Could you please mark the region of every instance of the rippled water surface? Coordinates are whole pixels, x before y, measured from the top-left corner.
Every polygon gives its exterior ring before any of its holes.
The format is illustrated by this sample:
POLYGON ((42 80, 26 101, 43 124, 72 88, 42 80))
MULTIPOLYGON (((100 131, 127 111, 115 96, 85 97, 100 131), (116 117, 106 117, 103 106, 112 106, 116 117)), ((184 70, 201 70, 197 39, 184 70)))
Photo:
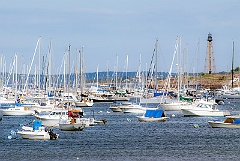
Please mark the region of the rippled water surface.
MULTIPOLYGON (((19 125, 27 123, 34 119, 34 117, 4 117, 0 124, 0 145, 1 149, 0 154, 0 160, 105 160, 103 161, 111 160, 115 161, 119 160, 144 160, 142 161, 151 160, 171 160, 239 160, 240 156, 240 129, 213 129, 209 127, 207 121, 214 119, 222 120, 225 118, 219 117, 183 117, 182 112, 165 112, 170 118, 167 122, 151 123, 142 123, 138 122, 136 115, 130 114, 113 113, 107 114, 110 104, 95 104, 92 108, 97 119, 107 118, 108 124, 104 125, 97 125, 93 127, 86 127, 83 131, 71 132, 65 132, 54 129, 55 132, 59 133, 59 140, 47 140, 43 141, 31 140, 23 140, 20 136, 16 139, 9 140, 10 131, 18 129, 19 125), (200 128, 194 128, 194 124, 198 124, 200 128), (100 113, 96 112, 103 111, 100 113), (174 113, 175 117, 172 116, 174 113)), ((231 110, 234 114, 240 114, 240 102, 236 101, 226 101, 225 105, 218 106, 221 109, 231 110)), ((85 109, 87 115, 91 114, 90 109, 85 109)))

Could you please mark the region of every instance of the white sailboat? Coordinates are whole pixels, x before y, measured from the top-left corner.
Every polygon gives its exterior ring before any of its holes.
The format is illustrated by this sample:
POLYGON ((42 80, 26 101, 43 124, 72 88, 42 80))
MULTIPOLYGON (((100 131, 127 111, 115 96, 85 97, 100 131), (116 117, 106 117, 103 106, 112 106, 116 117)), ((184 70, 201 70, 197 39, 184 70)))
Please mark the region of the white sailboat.
MULTIPOLYGON (((80 131, 84 129, 85 128, 85 124, 83 124, 80 120, 82 115, 79 113, 83 111, 78 110, 74 110, 74 111, 69 110, 70 108, 69 103, 66 105, 68 105, 68 115, 67 113, 68 117, 66 118, 60 118, 59 122, 59 126, 60 130, 65 131, 75 131, 79 130, 80 131)), ((68 56, 68 67, 69 69, 67 89, 68 96, 68 103, 69 101, 70 97, 69 96, 70 77, 70 47, 69 45, 68 56)))
POLYGON ((80 98, 81 96, 80 101, 78 100, 79 101, 75 101, 75 106, 80 107, 92 107, 94 103, 92 102, 94 101, 87 98, 82 97, 82 96, 84 93, 85 81, 84 66, 84 51, 82 46, 82 51, 80 53, 80 93, 81 91, 80 98))
MULTIPOLYGON (((0 109, 0 113, 1 112, 3 116, 26 116, 33 115, 34 111, 30 110, 25 106, 24 105, 22 106, 15 105, 17 104, 15 103, 14 107, 9 108, 5 109, 0 109)), ((16 76, 15 77, 15 95, 16 97, 17 85, 17 55, 15 54, 14 60, 13 64, 15 64, 15 72, 16 76)))
POLYGON ((86 124, 82 122, 84 121, 81 121, 81 116, 80 114, 76 114, 76 112, 80 112, 81 111, 75 111, 77 110, 73 111, 68 111, 68 118, 64 119, 60 119, 59 126, 60 130, 65 131, 80 131, 84 129, 86 125, 86 124))
MULTIPOLYGON (((179 111, 183 108, 188 109, 186 108, 191 108, 191 104, 187 103, 189 102, 184 102, 180 100, 180 85, 181 65, 181 61, 179 60, 177 60, 177 64, 176 65, 178 69, 177 68, 178 72, 177 94, 177 99, 172 99, 167 101, 169 102, 164 102, 160 104, 160 107, 165 111, 179 111)), ((179 55, 179 43, 181 47, 181 39, 178 37, 177 37, 175 46, 175 50, 174 52, 172 61, 171 66, 169 72, 167 85, 169 86, 167 87, 164 88, 170 89, 170 81, 173 65, 175 58, 175 56, 179 55)))

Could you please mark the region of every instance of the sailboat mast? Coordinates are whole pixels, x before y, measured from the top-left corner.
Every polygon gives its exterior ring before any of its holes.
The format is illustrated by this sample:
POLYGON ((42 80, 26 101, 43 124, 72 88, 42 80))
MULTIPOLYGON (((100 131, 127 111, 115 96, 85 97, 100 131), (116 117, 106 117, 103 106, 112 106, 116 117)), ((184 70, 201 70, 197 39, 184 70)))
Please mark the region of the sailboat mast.
POLYGON ((84 66, 83 68, 84 64, 83 66, 84 56, 84 52, 83 48, 85 47, 82 47, 82 50, 80 52, 80 85, 81 95, 83 93, 84 89, 84 66))
POLYGON ((68 84, 67 88, 68 96, 68 104, 67 105, 69 110, 69 104, 70 106, 69 101, 69 94, 70 80, 70 46, 69 44, 68 55, 68 84))
POLYGON ((234 75, 233 77, 234 73, 233 71, 234 61, 234 40, 233 43, 233 49, 232 62, 232 72, 231 70, 232 76, 232 89, 233 87, 233 79, 234 75))
POLYGON ((40 50, 41 40, 41 36, 38 38, 40 39, 39 43, 38 54, 38 92, 40 96, 41 83, 40 82, 41 78, 40 80, 40 74, 41 70, 40 67, 41 69, 40 64, 40 60, 41 62, 40 58, 41 60, 40 55, 40 50))
POLYGON ((50 40, 49 54, 49 84, 48 82, 49 88, 52 87, 52 37, 50 40))
POLYGON ((128 89, 127 74, 128 70, 128 56, 127 54, 126 61, 126 89, 128 89))
POLYGON ((157 71, 157 47, 158 39, 156 39, 155 50, 155 88, 156 92, 158 88, 157 86, 158 82, 157 84, 157 74, 158 76, 157 71))

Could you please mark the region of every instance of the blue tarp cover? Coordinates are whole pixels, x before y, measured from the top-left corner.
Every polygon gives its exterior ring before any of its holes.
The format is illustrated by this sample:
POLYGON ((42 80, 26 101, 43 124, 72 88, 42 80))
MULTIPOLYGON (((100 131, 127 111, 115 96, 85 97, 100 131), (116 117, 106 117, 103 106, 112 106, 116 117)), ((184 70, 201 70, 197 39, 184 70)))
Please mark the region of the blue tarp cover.
POLYGON ((240 124, 240 120, 235 120, 233 124, 240 124))
POLYGON ((40 126, 41 128, 42 125, 42 121, 40 120, 35 120, 33 123, 33 130, 38 130, 40 126))
POLYGON ((163 110, 146 110, 145 117, 151 117, 158 118, 162 117, 163 113, 163 110))

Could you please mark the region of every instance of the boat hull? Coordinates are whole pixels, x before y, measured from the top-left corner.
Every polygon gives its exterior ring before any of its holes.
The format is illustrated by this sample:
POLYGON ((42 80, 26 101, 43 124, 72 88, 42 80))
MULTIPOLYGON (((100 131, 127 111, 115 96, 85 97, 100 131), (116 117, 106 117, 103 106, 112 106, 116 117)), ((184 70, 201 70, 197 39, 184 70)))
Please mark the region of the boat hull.
POLYGON ((108 107, 114 112, 122 112, 121 108, 117 106, 118 107, 108 107))
POLYGON ((192 107, 192 106, 185 103, 170 103, 168 104, 160 104, 161 109, 163 109, 165 111, 181 111, 182 108, 188 108, 192 107))
POLYGON ((240 124, 227 123, 219 121, 208 121, 209 125, 213 128, 240 128, 240 124))
POLYGON ((75 124, 68 123, 70 124, 66 123, 60 123, 59 126, 60 130, 65 131, 82 131, 85 127, 85 125, 81 123, 73 123, 75 124))
POLYGON ((49 127, 59 127, 59 124, 60 118, 40 118, 41 121, 42 119, 42 125, 49 127))
POLYGON ((78 107, 92 107, 94 103, 91 101, 83 102, 85 101, 81 102, 75 102, 75 106, 78 107))
POLYGON ((151 117, 137 116, 138 120, 141 122, 165 122, 168 118, 169 120, 169 117, 165 117, 155 118, 151 117))
MULTIPOLYGON (((49 132, 42 130, 37 130, 33 131, 20 131, 16 132, 24 139, 35 140, 48 140, 53 139, 50 135, 49 132)), ((56 139, 58 138, 58 134, 56 134, 54 139, 56 139)))
POLYGON ((17 133, 21 135, 23 139, 38 140, 50 140, 50 135, 46 132, 24 132, 24 131, 22 132, 20 131, 17 133))
POLYGON ((184 116, 224 116, 229 115, 231 114, 226 111, 222 111, 216 110, 212 111, 208 111, 200 109, 201 110, 195 109, 181 109, 182 112, 184 116))
POLYGON ((6 109, 7 110, 1 109, 0 112, 1 112, 3 116, 32 116, 34 112, 29 110, 21 111, 10 110, 6 109))

